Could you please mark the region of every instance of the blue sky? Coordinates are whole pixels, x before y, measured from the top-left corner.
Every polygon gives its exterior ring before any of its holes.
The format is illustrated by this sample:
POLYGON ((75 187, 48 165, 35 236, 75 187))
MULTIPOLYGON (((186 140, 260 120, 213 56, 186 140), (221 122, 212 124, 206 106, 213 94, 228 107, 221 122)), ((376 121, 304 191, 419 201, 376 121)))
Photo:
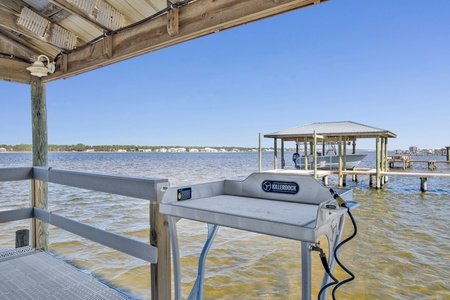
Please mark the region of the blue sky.
MULTIPOLYGON (((396 0, 392 1, 332 0, 322 4, 231 29, 64 80, 47 83, 48 126, 49 144, 76 144, 101 145, 105 144, 231 146, 258 147, 258 133, 268 133, 291 127, 317 122, 334 121, 353 121, 392 131, 399 136, 389 142, 390 149, 405 149, 413 145, 423 148, 439 148, 450 144, 450 0, 420 1, 396 0)), ((0 81, 1 109, 0 144, 31 143, 31 123, 30 90, 28 85, 0 81)), ((375 148, 375 140, 359 140, 358 147, 375 148)), ((264 139, 263 146, 273 146, 272 139, 264 139)))

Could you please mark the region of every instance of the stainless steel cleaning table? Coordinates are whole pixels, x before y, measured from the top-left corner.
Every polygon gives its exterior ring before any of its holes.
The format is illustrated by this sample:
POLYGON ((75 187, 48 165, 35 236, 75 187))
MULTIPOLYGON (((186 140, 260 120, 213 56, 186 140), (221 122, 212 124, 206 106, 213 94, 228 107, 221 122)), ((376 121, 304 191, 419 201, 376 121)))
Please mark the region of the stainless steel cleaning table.
MULTIPOLYGON (((302 267, 302 299, 311 299, 311 250, 321 235, 327 236, 330 249, 334 249, 341 239, 347 208, 340 207, 330 192, 329 188, 323 186, 317 180, 310 176, 270 172, 252 173, 248 178, 231 179, 188 186, 168 188, 165 192, 160 208, 160 212, 169 216, 174 265, 175 299, 181 299, 181 287, 179 253, 175 221, 182 218, 208 223, 208 236, 199 259, 198 277, 188 299, 203 299, 203 292, 204 262, 219 225, 274 236, 301 241, 302 267)), ((354 201, 351 189, 334 189, 340 196, 347 201, 349 209, 356 207, 360 204, 354 201)), ((328 262, 332 271, 335 261, 331 255, 328 262)), ((326 284, 329 280, 328 276, 323 276, 322 285, 326 284)))

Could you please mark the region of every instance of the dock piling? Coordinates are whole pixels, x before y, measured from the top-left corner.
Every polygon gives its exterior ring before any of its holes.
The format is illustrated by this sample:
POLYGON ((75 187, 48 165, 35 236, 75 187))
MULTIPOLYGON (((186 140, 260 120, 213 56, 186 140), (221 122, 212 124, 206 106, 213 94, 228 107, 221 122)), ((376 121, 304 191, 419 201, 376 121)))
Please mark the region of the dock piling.
POLYGON ((450 146, 446 146, 446 153, 447 163, 449 163, 450 165, 450 146))
POLYGON ((422 192, 426 192, 427 190, 427 178, 425 177, 420 177, 421 182, 421 186, 420 188, 422 192))
POLYGON ((429 161, 428 162, 428 169, 431 171, 433 171, 437 169, 436 160, 431 160, 429 161))
POLYGON ((16 230, 15 241, 15 248, 19 248, 28 246, 29 244, 29 230, 27 229, 16 230))

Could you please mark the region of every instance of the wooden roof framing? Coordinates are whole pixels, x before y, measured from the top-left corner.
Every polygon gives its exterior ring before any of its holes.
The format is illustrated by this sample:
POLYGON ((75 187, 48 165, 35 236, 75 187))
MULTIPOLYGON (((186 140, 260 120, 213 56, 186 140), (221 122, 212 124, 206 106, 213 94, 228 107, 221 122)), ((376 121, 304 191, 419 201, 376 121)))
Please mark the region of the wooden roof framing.
POLYGON ((40 55, 45 55, 56 62, 56 72, 42 78, 44 82, 69 77, 124 60, 213 33, 258 20, 323 2, 328 0, 129 0, 125 1, 117 0, 0 0, 0 79, 15 82, 30 83, 30 75, 26 68, 40 55))

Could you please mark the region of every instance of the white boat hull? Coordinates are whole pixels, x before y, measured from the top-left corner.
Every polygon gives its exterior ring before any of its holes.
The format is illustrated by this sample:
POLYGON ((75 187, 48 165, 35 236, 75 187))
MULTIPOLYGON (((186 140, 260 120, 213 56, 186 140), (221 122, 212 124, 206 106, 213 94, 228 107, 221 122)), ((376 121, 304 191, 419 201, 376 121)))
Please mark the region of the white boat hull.
MULTIPOLYGON (((338 156, 333 155, 331 156, 317 156, 317 169, 338 169, 338 156)), ((366 156, 365 154, 347 154, 345 158, 346 158, 346 169, 352 169, 356 167, 366 156)), ((297 169, 304 169, 304 157, 300 157, 295 160, 295 164, 297 169)), ((308 168, 311 169, 314 167, 313 164, 314 157, 309 155, 308 160, 308 168)), ((344 164, 344 156, 342 159, 344 164)))

